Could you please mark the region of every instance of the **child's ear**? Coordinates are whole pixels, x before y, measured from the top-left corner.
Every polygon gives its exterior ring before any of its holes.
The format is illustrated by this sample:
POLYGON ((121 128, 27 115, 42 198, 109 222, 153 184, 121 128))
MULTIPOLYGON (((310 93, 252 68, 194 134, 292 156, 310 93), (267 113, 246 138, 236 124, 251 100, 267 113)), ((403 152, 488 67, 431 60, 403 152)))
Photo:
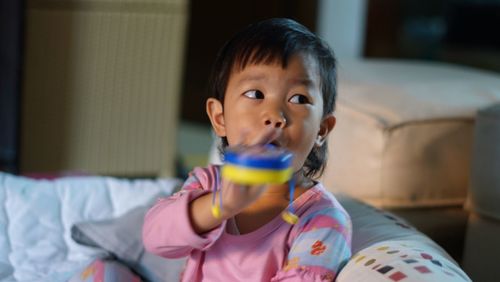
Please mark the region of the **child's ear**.
POLYGON ((206 111, 211 123, 214 130, 218 137, 224 137, 226 136, 224 116, 222 103, 218 100, 214 98, 208 98, 206 104, 206 111))
POLYGON ((318 147, 322 146, 326 139, 328 135, 333 129, 335 127, 336 121, 336 117, 332 114, 328 114, 327 116, 323 117, 323 119, 320 125, 320 129, 317 135, 317 137, 315 141, 315 145, 318 147))

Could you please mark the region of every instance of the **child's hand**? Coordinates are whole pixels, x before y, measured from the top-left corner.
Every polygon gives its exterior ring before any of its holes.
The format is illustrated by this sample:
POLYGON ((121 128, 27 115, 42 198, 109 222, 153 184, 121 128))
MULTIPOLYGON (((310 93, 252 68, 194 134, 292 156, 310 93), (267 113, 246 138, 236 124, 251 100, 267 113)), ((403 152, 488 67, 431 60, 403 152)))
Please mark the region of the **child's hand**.
MULTIPOLYGON (((235 215, 250 205, 258 199, 266 189, 268 185, 241 185, 222 179, 222 208, 227 213, 235 215)), ((276 139, 282 134, 282 130, 279 128, 266 128, 265 131, 250 140, 247 133, 245 132, 240 135, 240 139, 237 146, 245 148, 246 147, 254 149, 259 146, 264 146, 276 139)))
POLYGON ((223 179, 222 182, 222 211, 226 214, 231 216, 239 213, 258 199, 268 186, 264 185, 242 185, 233 183, 223 179))

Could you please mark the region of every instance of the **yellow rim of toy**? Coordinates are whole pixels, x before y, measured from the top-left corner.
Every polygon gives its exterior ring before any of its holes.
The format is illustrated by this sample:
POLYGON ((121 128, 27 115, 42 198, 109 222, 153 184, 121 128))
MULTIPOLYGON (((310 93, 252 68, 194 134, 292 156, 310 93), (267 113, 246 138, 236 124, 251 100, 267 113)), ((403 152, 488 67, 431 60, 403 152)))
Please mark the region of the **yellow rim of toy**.
POLYGON ((226 164, 222 168, 222 177, 235 183, 246 185, 273 184, 281 184, 287 182, 291 177, 293 173, 292 168, 289 168, 281 170, 276 170, 256 169, 246 168, 238 166, 226 164))

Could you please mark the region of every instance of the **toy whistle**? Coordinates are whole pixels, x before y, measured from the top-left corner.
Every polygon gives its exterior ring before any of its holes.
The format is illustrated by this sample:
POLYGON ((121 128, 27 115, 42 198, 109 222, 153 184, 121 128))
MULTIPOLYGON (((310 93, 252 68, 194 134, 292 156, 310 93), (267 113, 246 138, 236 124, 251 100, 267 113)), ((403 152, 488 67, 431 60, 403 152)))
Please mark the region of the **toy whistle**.
MULTIPOLYGON (((292 204, 295 187, 293 179, 293 154, 286 150, 270 144, 262 146, 242 147, 227 148, 224 157, 224 164, 221 169, 221 177, 239 185, 254 185, 281 184, 289 182, 290 196, 290 202, 289 209, 283 212, 282 217, 288 223, 293 224, 298 221, 298 217, 294 214, 292 204)), ((216 217, 220 217, 221 212, 220 207, 222 206, 221 193, 219 193, 220 201, 219 205, 215 205, 215 192, 212 204, 212 214, 216 217)))

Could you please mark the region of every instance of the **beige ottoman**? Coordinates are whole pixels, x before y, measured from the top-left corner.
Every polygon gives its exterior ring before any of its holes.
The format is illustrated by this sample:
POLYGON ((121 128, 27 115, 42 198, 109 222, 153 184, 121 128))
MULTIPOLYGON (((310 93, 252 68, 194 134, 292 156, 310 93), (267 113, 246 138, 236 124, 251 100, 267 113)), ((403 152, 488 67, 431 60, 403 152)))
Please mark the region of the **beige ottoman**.
POLYGON ((366 60, 339 64, 339 97, 336 111, 337 125, 329 139, 329 163, 322 180, 331 191, 346 194, 379 207, 392 208, 457 206, 463 204, 466 197, 469 179, 470 161, 475 114, 478 109, 500 101, 500 77, 491 73, 453 65, 425 63, 414 61, 366 60))
POLYGON ((477 110, 500 101, 500 75, 452 65, 411 61, 367 60, 339 64, 339 95, 336 113, 337 125, 329 139, 329 163, 322 180, 331 191, 346 194, 381 208, 387 209, 404 218, 439 244, 458 261, 461 262, 468 216, 462 207, 467 195, 475 118, 477 110))
POLYGON ((500 104, 481 110, 478 114, 475 130, 470 188, 470 203, 469 208, 471 212, 468 223, 467 230, 463 264, 465 269, 474 281, 499 281, 500 273, 498 254, 500 254, 500 104))

